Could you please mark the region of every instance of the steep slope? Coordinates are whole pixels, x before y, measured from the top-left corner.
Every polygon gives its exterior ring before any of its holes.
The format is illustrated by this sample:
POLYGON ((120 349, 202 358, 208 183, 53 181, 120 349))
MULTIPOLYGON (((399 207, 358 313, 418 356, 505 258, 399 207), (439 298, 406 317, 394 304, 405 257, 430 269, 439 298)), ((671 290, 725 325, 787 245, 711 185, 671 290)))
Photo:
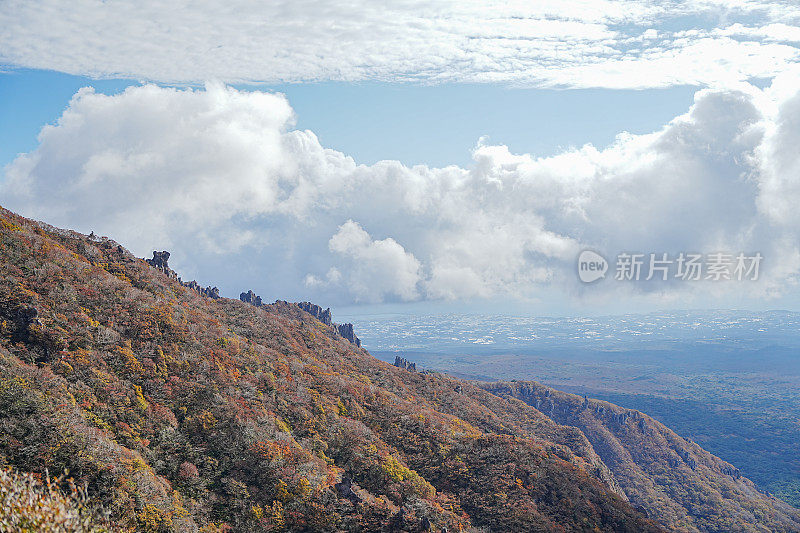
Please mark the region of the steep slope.
POLYGON ((325 316, 286 302, 258 306, 217 296, 217 291, 183 283, 163 264, 148 264, 109 239, 95 238, 33 222, 0 209, 0 461, 26 472, 62 471, 88 484, 93 504, 104 506, 120 529, 132 531, 421 531, 661 531, 797 531, 798 511, 760 493, 731 467, 643 415, 621 416, 621 408, 551 391, 535 384, 476 384, 429 372, 415 372, 387 365, 343 337, 325 316))
POLYGON ((521 402, 510 402, 447 376, 412 373, 378 361, 296 305, 282 302, 260 307, 214 296, 214 290, 198 290, 133 256, 115 242, 41 225, 0 209, 0 462, 25 472, 68 472, 80 483, 87 482, 93 505, 102 505, 122 531, 442 531, 661 531, 626 501, 610 473, 580 431, 558 425, 521 402))
POLYGON ((641 412, 625 409, 603 401, 591 400, 558 391, 534 382, 514 382, 481 383, 482 387, 494 394, 507 398, 517 398, 534 407, 557 423, 579 428, 617 480, 633 504, 646 510, 648 514, 672 529, 687 531, 718 531, 723 532, 746 531, 800 531, 800 511, 778 499, 761 494, 751 481, 741 476, 735 467, 704 450, 698 445, 677 435, 668 428, 641 412))

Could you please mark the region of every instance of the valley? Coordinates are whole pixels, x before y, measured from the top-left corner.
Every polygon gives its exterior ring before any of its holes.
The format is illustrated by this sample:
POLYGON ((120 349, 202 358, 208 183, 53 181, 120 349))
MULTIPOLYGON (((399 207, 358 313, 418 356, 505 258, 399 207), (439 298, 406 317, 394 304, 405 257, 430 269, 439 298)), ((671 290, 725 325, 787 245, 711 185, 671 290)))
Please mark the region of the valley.
POLYGON ((600 399, 646 413, 738 467, 761 487, 800 507, 800 339, 797 314, 785 312, 749 313, 730 311, 685 311, 679 312, 584 319, 529 319, 510 317, 504 325, 495 317, 426 317, 426 326, 416 326, 422 319, 394 317, 376 325, 381 316, 371 319, 351 317, 363 331, 380 331, 366 336, 365 342, 393 348, 374 352, 388 362, 400 352, 423 368, 429 368, 474 380, 532 380, 565 391, 600 399), (474 342, 491 338, 495 341, 490 345, 479 343, 466 347, 455 342, 456 334, 474 342), (433 351, 440 341, 445 350, 433 351), (404 343, 408 350, 397 349, 404 343))

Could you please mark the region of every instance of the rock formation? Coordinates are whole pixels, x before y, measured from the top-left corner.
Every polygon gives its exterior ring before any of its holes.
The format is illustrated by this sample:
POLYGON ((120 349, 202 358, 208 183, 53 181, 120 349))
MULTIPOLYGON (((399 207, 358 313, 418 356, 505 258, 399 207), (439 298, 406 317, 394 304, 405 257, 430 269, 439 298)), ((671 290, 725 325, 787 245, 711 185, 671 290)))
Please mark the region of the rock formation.
POLYGON ((323 310, 321 306, 314 304, 310 302, 301 302, 296 304, 302 309, 312 315, 324 324, 328 325, 332 325, 332 317, 330 308, 325 309, 323 310))
MULTIPOLYGON (((220 299, 219 289, 216 287, 203 287, 193 280, 185 283, 167 264, 171 254, 167 251, 153 251, 153 259, 144 259, 150 266, 162 272, 172 279, 175 279, 183 286, 196 291, 201 295, 214 299, 220 299)), ((119 245, 118 250, 122 255, 128 251, 119 245)))
POLYGON ((741 478, 741 473, 737 468, 729 464, 721 466, 720 471, 724 474, 728 475, 736 479, 741 478))
POLYGON ((395 367, 402 368, 411 371, 416 371, 416 364, 413 362, 411 362, 406 359, 399 356, 396 356, 394 364, 395 367))
MULTIPOLYGON (((361 342, 354 332, 353 323, 338 324, 332 323, 332 316, 330 308, 324 309, 320 306, 309 302, 301 302, 296 304, 300 308, 311 315, 324 324, 331 327, 335 333, 346 339, 357 347, 361 347, 361 342)), ((171 254, 167 251, 153 251, 153 258, 144 260, 151 266, 159 270, 170 277, 178 280, 181 285, 196 291, 202 295, 215 299, 220 298, 218 287, 202 287, 195 281, 183 282, 174 271, 169 268, 168 263, 171 254)), ((239 299, 256 307, 260 307, 264 305, 261 297, 255 294, 251 289, 246 292, 240 293, 239 299)))
POLYGON ((168 266, 168 261, 171 254, 167 251, 153 251, 153 258, 145 260, 150 266, 160 271, 172 279, 179 279, 177 273, 168 266))
POLYGON ((214 299, 220 299, 219 289, 216 287, 204 287, 200 286, 197 282, 193 280, 189 282, 184 282, 178 277, 179 282, 185 287, 189 288, 196 291, 203 296, 205 296, 214 299))
POLYGON ((349 500, 354 504, 361 503, 362 499, 353 489, 352 479, 348 476, 344 475, 341 482, 335 484, 335 487, 341 496, 349 500))
POLYGON ((168 263, 169 258, 171 254, 167 251, 153 251, 153 259, 146 259, 147 263, 154 268, 160 270, 171 277, 174 277, 175 273, 169 268, 168 263))
POLYGON ((337 330, 340 335, 354 344, 358 347, 362 346, 360 340, 354 333, 353 323, 344 323, 346 324, 336 325, 337 330))
POLYGON ((299 308, 308 313, 324 324, 331 327, 334 333, 339 335, 358 347, 361 347, 361 341, 355 334, 353 324, 349 323, 341 324, 335 324, 332 320, 332 316, 330 308, 323 309, 321 306, 308 302, 300 302, 296 304, 299 308))
POLYGON ((688 450, 679 449, 677 452, 678 454, 689 467, 694 470, 697 466, 697 462, 690 454, 688 450))
POLYGON ((261 297, 256 295, 251 289, 246 292, 242 292, 239 297, 242 302, 248 303, 256 307, 260 307, 263 305, 261 297))

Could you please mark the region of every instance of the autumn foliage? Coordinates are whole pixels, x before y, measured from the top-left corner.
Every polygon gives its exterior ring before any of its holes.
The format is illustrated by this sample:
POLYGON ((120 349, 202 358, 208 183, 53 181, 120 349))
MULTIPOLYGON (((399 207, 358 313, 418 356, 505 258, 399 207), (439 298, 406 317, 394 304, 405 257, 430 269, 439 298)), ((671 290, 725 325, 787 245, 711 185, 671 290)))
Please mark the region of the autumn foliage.
POLYGON ((235 300, 206 298, 158 272, 114 242, 38 224, 0 209, 0 463, 26 473, 67 472, 78 486, 87 487, 88 504, 107 513, 114 528, 125 531, 416 531, 429 527, 436 531, 661 531, 661 527, 634 509, 579 430, 559 425, 519 400, 506 399, 442 374, 409 372, 383 363, 343 339, 295 305, 281 302, 257 308, 235 300), (354 496, 346 497, 337 486, 345 478, 352 479, 354 496))

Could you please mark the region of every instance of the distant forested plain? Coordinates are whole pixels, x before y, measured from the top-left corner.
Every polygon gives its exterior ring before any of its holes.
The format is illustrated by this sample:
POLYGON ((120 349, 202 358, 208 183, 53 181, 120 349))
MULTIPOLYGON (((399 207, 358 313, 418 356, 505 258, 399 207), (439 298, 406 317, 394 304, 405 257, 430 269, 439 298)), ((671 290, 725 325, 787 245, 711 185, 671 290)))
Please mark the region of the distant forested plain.
MULTIPOLYGON (((628 317, 624 320, 569 321, 546 323, 539 329, 539 348, 535 339, 504 348, 498 344, 514 344, 513 338, 522 338, 519 327, 505 330, 505 338, 493 343, 480 342, 461 347, 443 342, 444 350, 435 350, 436 327, 429 328, 427 338, 405 337, 410 349, 400 349, 399 336, 385 336, 383 343, 396 342, 392 349, 372 352, 389 361, 399 352, 422 367, 470 379, 534 380, 564 391, 585 395, 644 412, 737 467, 763 489, 800 508, 800 335, 793 326, 798 317, 791 313, 735 314, 728 312, 688 312, 677 317, 670 315, 628 317), (597 339, 586 338, 585 331, 600 331, 604 334, 597 339), (703 332, 676 325, 703 324, 703 332), (656 333, 640 334, 648 329, 656 333)), ((470 326, 462 322, 459 326, 470 338, 491 340, 493 319, 487 323, 473 318, 470 326)), ((536 338, 535 323, 526 339, 536 338)))

